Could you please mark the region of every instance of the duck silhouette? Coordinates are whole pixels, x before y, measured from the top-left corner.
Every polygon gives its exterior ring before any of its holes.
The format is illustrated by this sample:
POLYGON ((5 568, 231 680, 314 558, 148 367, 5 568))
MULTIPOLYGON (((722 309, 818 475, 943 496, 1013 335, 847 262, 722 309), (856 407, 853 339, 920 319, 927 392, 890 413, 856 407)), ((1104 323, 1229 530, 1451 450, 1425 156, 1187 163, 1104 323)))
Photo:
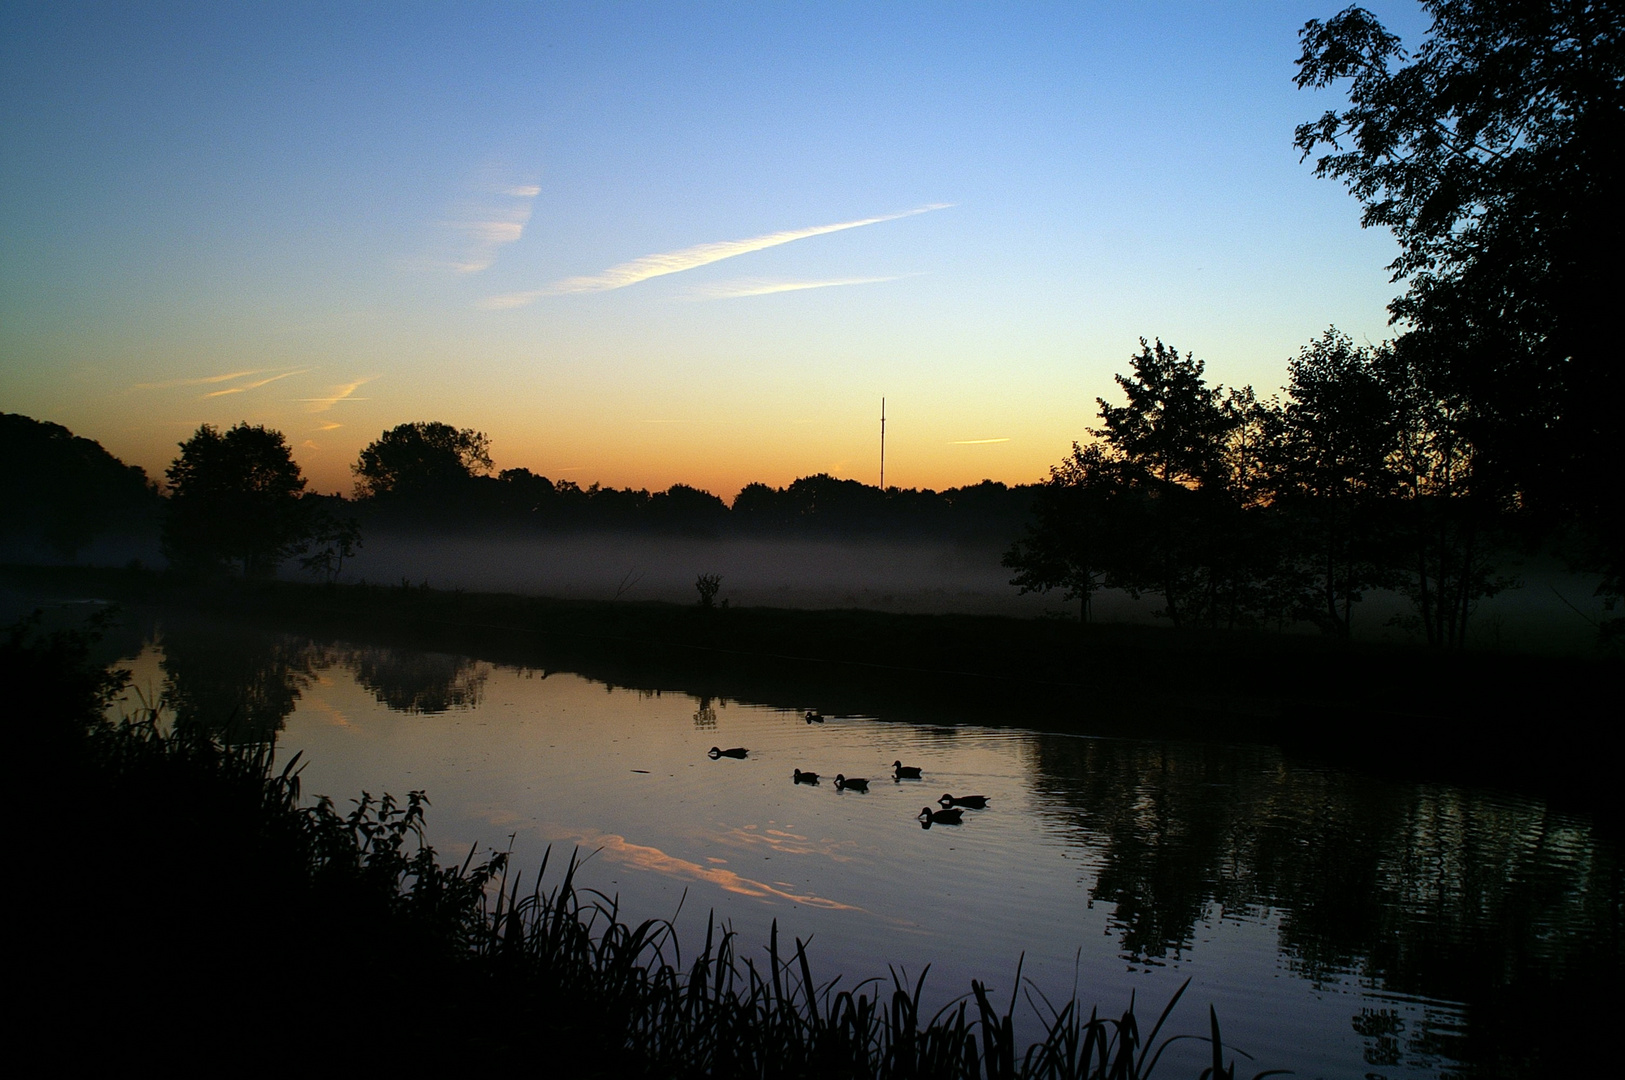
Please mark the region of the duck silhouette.
POLYGON ((805 715, 805 720, 808 724, 825 722, 825 717, 820 713, 814 710, 808 710, 805 715))
POLYGON ((816 785, 819 781, 819 774, 812 772, 806 772, 796 768, 793 772, 793 782, 799 784, 807 784, 816 785))
POLYGON ((894 762, 894 779, 898 780, 903 779, 921 779, 921 767, 913 767, 903 766, 899 760, 894 762))
POLYGON ((957 807, 964 807, 972 809, 983 809, 987 807, 989 801, 987 796, 977 795, 958 797, 946 793, 937 801, 946 809, 957 807))
POLYGON ((923 826, 928 827, 933 824, 952 825, 962 824, 963 811, 958 809, 933 810, 930 806, 925 806, 918 816, 923 826))
POLYGON ((865 778, 847 778, 841 774, 837 774, 835 781, 836 790, 852 789, 858 791, 867 792, 869 781, 865 778))
POLYGON ((748 756, 748 749, 740 747, 724 749, 714 746, 708 752, 708 756, 714 760, 723 757, 742 759, 748 756))

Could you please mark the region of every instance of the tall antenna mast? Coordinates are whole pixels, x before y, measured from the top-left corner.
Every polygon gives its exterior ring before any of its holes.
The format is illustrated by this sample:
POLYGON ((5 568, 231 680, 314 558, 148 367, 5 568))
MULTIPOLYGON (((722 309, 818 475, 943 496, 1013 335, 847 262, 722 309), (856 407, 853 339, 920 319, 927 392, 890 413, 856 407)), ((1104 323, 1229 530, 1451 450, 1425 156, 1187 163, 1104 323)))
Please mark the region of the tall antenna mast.
POLYGON ((880 423, 880 488, 883 493, 886 489, 885 484, 885 399, 883 396, 880 423))

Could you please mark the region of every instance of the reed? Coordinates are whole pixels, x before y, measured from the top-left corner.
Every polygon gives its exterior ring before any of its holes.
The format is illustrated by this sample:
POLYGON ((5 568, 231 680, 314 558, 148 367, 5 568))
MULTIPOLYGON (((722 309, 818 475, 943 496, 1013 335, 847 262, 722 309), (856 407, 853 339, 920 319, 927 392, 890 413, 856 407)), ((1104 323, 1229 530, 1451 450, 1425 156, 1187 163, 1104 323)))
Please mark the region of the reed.
MULTIPOLYGON (((813 976, 805 942, 783 949, 776 921, 770 932, 765 967, 738 952, 736 935, 710 918, 703 948, 685 967, 672 924, 652 919, 633 927, 622 921, 615 900, 595 893, 585 905, 574 883, 580 852, 571 852, 559 884, 522 895, 516 881, 498 894, 487 921, 491 931, 483 952, 503 965, 503 976, 520 984, 551 982, 570 996, 596 1002, 625 1047, 639 1049, 644 1075, 682 1077, 834 1077, 1089 1080, 1142 1080, 1151 1076, 1167 1047, 1184 1036, 1158 1037, 1189 983, 1182 985, 1143 1036, 1133 1002, 1119 1018, 1084 1015, 1076 997, 1056 1008, 1017 971, 1016 983, 1031 1006, 1048 1017, 1044 1038, 1021 1049, 1013 1032, 1017 993, 1001 1009, 982 982, 973 980, 969 992, 925 1018, 919 1005, 929 967, 911 982, 893 968, 888 981, 876 978, 842 990, 839 978, 820 983, 813 976)), ((1223 1064, 1224 1050, 1216 1014, 1210 1009, 1211 1064, 1199 1076, 1234 1080, 1236 1064, 1223 1064)))

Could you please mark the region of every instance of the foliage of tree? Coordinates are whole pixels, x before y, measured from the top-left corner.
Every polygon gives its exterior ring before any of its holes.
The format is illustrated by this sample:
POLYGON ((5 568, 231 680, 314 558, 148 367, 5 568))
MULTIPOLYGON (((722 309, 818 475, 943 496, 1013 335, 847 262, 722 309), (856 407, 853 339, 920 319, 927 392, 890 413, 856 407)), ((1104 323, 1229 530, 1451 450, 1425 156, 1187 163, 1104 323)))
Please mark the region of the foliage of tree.
POLYGON ((1121 563, 1125 544, 1133 541, 1124 535, 1125 516, 1120 503, 1130 496, 1117 468, 1098 442, 1084 447, 1075 442, 1071 456, 1050 470, 1050 478, 1034 495, 1030 522, 1023 535, 1003 557, 1003 565, 1017 572, 1011 581, 1023 593, 1062 589, 1064 601, 1079 601, 1083 622, 1091 621, 1094 595, 1105 583, 1107 568, 1121 563))
POLYGON ((207 423, 180 445, 181 453, 165 472, 171 489, 162 538, 166 555, 176 565, 198 568, 225 563, 236 563, 247 577, 271 576, 282 560, 302 549, 309 537, 312 524, 309 508, 300 498, 306 483, 280 431, 240 423, 223 433, 207 423))
POLYGON ((352 470, 357 477, 356 490, 357 497, 397 496, 421 499, 444 495, 467 486, 468 481, 492 468, 488 436, 472 429, 458 429, 440 422, 419 422, 396 425, 364 448, 352 470))
POLYGON ((1396 438, 1390 461, 1397 498, 1389 503, 1388 536, 1396 557, 1400 586, 1413 602, 1415 617, 1431 645, 1458 646, 1464 641, 1468 622, 1479 602, 1513 583, 1496 573, 1497 535, 1512 505, 1493 475, 1486 480, 1481 448, 1472 437, 1472 407, 1463 394, 1441 378, 1421 336, 1409 335, 1395 343, 1385 381, 1396 402, 1396 438))
MULTIPOLYGON (((318 501, 319 497, 306 495, 306 499, 313 504, 309 518, 306 541, 301 548, 300 567, 330 585, 335 584, 341 575, 344 562, 357 554, 362 544, 361 526, 355 518, 336 514, 318 501)), ((332 502, 342 502, 335 497, 332 502)))
POLYGON ((1118 456, 1142 477, 1169 487, 1199 488, 1215 479, 1220 471, 1220 447, 1226 422, 1220 406, 1223 389, 1206 385, 1203 362, 1157 340, 1153 347, 1142 337, 1140 352, 1129 359, 1131 374, 1114 376, 1128 400, 1124 406, 1113 406, 1097 397, 1102 427, 1090 433, 1104 440, 1118 456))
POLYGON ((1331 328, 1289 360, 1285 402, 1270 414, 1270 490, 1276 509, 1294 517, 1293 549, 1305 572, 1305 591, 1294 613, 1342 637, 1350 632, 1354 605, 1368 588, 1392 583, 1378 549, 1377 509, 1395 490, 1398 481, 1391 467, 1399 436, 1398 402, 1387 381, 1394 369, 1391 346, 1357 346, 1350 337, 1331 328))
POLYGON ((74 435, 66 427, 17 414, 0 413, 0 460, 8 463, 0 478, 0 533, 26 540, 38 540, 60 557, 71 559, 98 535, 140 528, 152 520, 158 505, 157 493, 143 469, 123 463, 94 441, 74 435))
POLYGON ((1625 367, 1614 358, 1612 316, 1625 287, 1619 252, 1625 229, 1625 8, 1612 0, 1422 0, 1433 21, 1427 38, 1412 54, 1368 12, 1356 7, 1303 27, 1297 84, 1346 89, 1348 104, 1296 129, 1296 144, 1306 157, 1319 153, 1316 175, 1342 180, 1363 206, 1363 224, 1391 229, 1401 248, 1390 270, 1407 289, 1390 307, 1426 367, 1435 401, 1450 400, 1455 430, 1473 445, 1474 481, 1480 492, 1498 485, 1529 509, 1571 515, 1599 541, 1599 563, 1616 590, 1625 573, 1625 488, 1614 474, 1623 436, 1618 403, 1625 394, 1625 367))
POLYGON ((1130 358, 1130 373, 1115 376, 1128 402, 1118 407, 1097 398, 1102 428, 1090 430, 1100 440, 1122 490, 1111 502, 1118 523, 1102 531, 1118 538, 1104 579, 1136 596, 1149 590, 1163 597, 1161 613, 1175 625, 1238 626, 1266 620, 1274 606, 1267 533, 1259 529, 1254 501, 1261 472, 1259 441, 1262 431, 1259 407, 1251 387, 1229 391, 1206 384, 1203 362, 1157 340, 1154 345, 1141 338, 1140 352, 1130 358))
POLYGON ((699 574, 696 579, 695 585, 698 593, 698 606, 707 610, 714 608, 716 597, 720 589, 722 579, 720 574, 699 574))

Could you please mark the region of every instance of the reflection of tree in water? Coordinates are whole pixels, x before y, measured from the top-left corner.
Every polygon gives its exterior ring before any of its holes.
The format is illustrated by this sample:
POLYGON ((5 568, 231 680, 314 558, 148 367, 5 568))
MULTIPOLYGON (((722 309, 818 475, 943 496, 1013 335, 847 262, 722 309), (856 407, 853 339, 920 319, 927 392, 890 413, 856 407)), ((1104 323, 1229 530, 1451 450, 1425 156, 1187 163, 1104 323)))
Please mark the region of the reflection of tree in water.
POLYGON ((1552 1038, 1521 1018, 1532 1008, 1556 1009, 1617 980, 1621 965, 1621 869, 1616 852, 1583 820, 1553 813, 1537 802, 1442 786, 1388 784, 1348 773, 1291 766, 1270 749, 1126 742, 1039 736, 1038 784, 1066 806, 1065 819, 1100 856, 1091 898, 1111 905, 1126 958, 1154 964, 1191 947, 1199 922, 1232 912, 1275 912, 1282 954, 1291 967, 1316 984, 1356 979, 1403 995, 1468 1003, 1465 1031, 1457 1010, 1425 1006, 1410 1021, 1364 1013, 1353 1019, 1373 1066, 1449 1056, 1467 1062, 1504 1061, 1539 1053, 1552 1038))
POLYGON ((708 695, 702 695, 698 700, 698 707, 692 718, 696 729, 715 729, 717 721, 716 711, 712 705, 712 698, 708 695))
POLYGON ((360 684, 373 693, 377 701, 395 711, 430 714, 477 706, 490 670, 488 665, 464 656, 375 647, 353 649, 346 658, 360 684))
POLYGON ((1195 928, 1215 902, 1223 906, 1242 902, 1233 885, 1239 844, 1235 821, 1243 807, 1233 805, 1235 764, 1221 752, 1205 756, 1199 747, 1175 754, 1154 745, 1089 739, 1040 738, 1039 765, 1043 782, 1079 809, 1073 820, 1105 847, 1105 856, 1091 893, 1093 901, 1112 903, 1126 957, 1146 964, 1179 955, 1193 943, 1195 928))
POLYGON ((303 689, 310 684, 313 670, 326 662, 326 650, 305 638, 228 625, 190 626, 166 626, 162 637, 165 703, 174 710, 177 725, 192 725, 216 733, 231 745, 272 741, 296 706, 303 689))

